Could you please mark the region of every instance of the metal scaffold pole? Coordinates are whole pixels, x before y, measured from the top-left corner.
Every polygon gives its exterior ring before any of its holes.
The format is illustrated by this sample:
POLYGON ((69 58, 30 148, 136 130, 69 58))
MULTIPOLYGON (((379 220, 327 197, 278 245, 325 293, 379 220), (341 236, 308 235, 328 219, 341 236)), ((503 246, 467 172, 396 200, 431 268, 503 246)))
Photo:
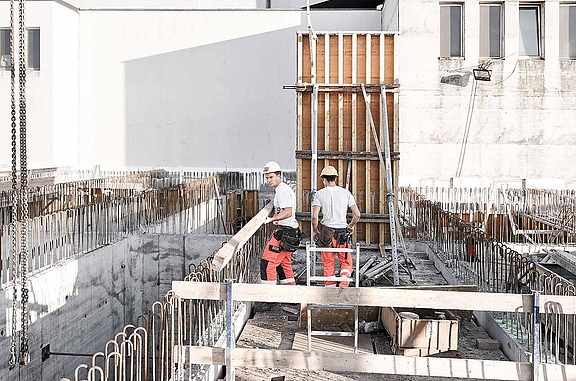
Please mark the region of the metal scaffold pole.
POLYGON ((386 91, 385 86, 381 86, 380 99, 382 113, 384 142, 385 160, 383 159, 380 145, 373 119, 366 91, 366 87, 363 83, 361 86, 366 106, 367 113, 369 117, 372 132, 381 165, 385 168, 386 178, 386 196, 388 204, 392 252, 393 285, 399 285, 398 258, 395 210, 395 206, 393 189, 391 161, 391 154, 389 144, 389 139, 386 100, 386 91))

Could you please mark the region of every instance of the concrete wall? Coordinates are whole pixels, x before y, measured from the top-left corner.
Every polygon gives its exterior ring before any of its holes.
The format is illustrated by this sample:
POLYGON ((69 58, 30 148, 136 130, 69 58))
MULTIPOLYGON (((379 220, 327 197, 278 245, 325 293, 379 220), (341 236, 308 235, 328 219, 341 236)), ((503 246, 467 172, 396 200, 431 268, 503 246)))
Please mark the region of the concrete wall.
POLYGON ((407 0, 400 3, 400 33, 397 40, 398 75, 400 84, 399 107, 400 153, 400 184, 405 185, 425 185, 446 184, 456 174, 469 108, 473 109, 461 177, 454 184, 469 185, 483 181, 516 181, 528 178, 528 185, 574 187, 576 178, 570 165, 576 158, 576 151, 572 148, 576 142, 576 61, 560 61, 558 57, 558 1, 544 1, 544 59, 524 59, 519 57, 518 2, 504 1, 505 59, 491 60, 492 82, 478 82, 474 104, 471 108, 472 79, 463 87, 440 83, 441 76, 469 72, 481 62, 478 56, 479 38, 478 1, 466 1, 464 8, 464 58, 439 59, 440 35, 439 1, 407 0))
MULTIPOLYGON (((39 71, 26 70, 27 128, 28 162, 30 168, 34 168, 67 165, 78 162, 78 142, 76 138, 78 123, 78 35, 77 12, 56 2, 46 1, 32 1, 27 4, 26 13, 26 28, 40 28, 41 67, 39 71)), ((11 159, 10 138, 10 71, 0 70, 0 119, 5 127, 0 130, 0 141, 4 143, 0 152, 0 169, 10 168, 11 159)), ((10 28, 9 1, 0 1, 0 28, 10 28)), ((18 52, 15 58, 17 64, 18 52)))
POLYGON ((134 324, 139 315, 146 314, 152 303, 162 299, 171 288, 171 280, 182 280, 187 273, 190 263, 198 264, 201 259, 210 255, 227 240, 227 236, 215 235, 160 235, 153 234, 131 237, 30 277, 30 309, 31 321, 29 335, 29 343, 32 362, 27 366, 8 370, 8 360, 10 351, 12 288, 2 290, 0 301, 0 358, 6 359, 0 363, 0 381, 33 380, 53 381, 65 376, 73 379, 75 367, 81 363, 89 363, 89 357, 69 356, 51 356, 46 362, 41 362, 41 348, 49 344, 52 352, 92 354, 103 350, 107 341, 111 339, 128 324, 134 324))

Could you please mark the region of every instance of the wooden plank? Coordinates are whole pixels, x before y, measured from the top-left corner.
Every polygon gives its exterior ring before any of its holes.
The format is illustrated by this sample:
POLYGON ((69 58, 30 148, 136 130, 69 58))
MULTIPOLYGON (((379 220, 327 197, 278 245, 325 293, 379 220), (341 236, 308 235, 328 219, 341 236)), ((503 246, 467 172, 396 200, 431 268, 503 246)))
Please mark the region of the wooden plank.
MULTIPOLYGON (((324 121, 325 127, 324 134, 324 148, 327 152, 330 148, 330 97, 331 97, 330 93, 325 93, 324 96, 325 103, 324 116, 324 121)), ((330 34, 326 33, 324 37, 325 37, 325 42, 324 46, 325 50, 325 59, 324 76, 329 83, 329 81, 331 72, 330 71, 331 58, 330 55, 330 34)), ((324 165, 327 165, 325 160, 324 165)))
MULTIPOLYGON (((296 132, 297 140, 296 145, 298 149, 302 149, 303 121, 303 97, 302 93, 297 93, 297 134, 296 132)), ((297 189, 296 193, 297 201, 297 208, 302 210, 303 206, 303 191, 304 191, 302 178, 303 172, 302 160, 297 160, 297 189)), ((302 77, 303 55, 303 38, 302 34, 298 34, 297 51, 297 83, 302 83, 303 79, 302 77)))
POLYGON ((236 234, 221 248, 216 253, 212 262, 212 268, 216 271, 221 271, 224 267, 232 258, 241 247, 248 241, 264 222, 265 218, 269 215, 273 207, 272 203, 269 203, 261 210, 236 234))
MULTIPOLYGON (((365 164, 366 198, 368 201, 365 207, 365 213, 373 213, 371 199, 371 164, 368 160, 365 164)), ((365 61, 366 67, 365 80, 366 84, 371 82, 371 46, 371 35, 367 34, 366 39, 365 61)), ((365 240, 367 245, 372 244, 372 237, 371 224, 367 223, 365 228, 366 234, 365 240)), ((372 144, 371 134, 367 131, 365 135, 365 150, 370 152, 372 144)), ((365 112, 365 127, 370 128, 369 112, 365 112)), ((368 104, 371 104, 371 95, 367 93, 368 104)))
MULTIPOLYGON (((331 336, 317 337, 313 336, 311 342, 312 351, 340 353, 354 353, 354 337, 329 337, 331 336)), ((373 350, 371 336, 370 334, 358 334, 358 353, 374 354, 373 350)), ((306 332, 295 332, 291 350, 307 351, 308 347, 308 338, 306 332)))
POLYGON ((300 33, 299 32, 297 39, 297 83, 303 83, 303 58, 304 60, 303 53, 303 42, 304 36, 300 33))
POLYGON ((327 57, 325 54, 325 46, 326 41, 325 36, 329 34, 318 34, 317 39, 315 44, 316 58, 317 62, 316 63, 316 83, 327 83, 326 73, 325 69, 327 57))
MULTIPOLYGON (((234 284, 234 300, 247 301, 293 303, 306 303, 369 306, 409 308, 419 308, 484 311, 527 312, 532 312, 532 295, 526 294, 483 293, 471 292, 416 290, 394 288, 332 288, 297 286, 290 286, 290 292, 286 292, 286 286, 257 284, 234 284)), ((216 292, 212 282, 195 282, 173 281, 173 291, 182 299, 216 299, 223 296, 221 291, 216 292)), ((541 305, 556 303, 558 310, 565 314, 576 314, 576 298, 572 296, 540 295, 540 301, 541 305)))
MULTIPOLYGON (((531 363, 523 362, 432 357, 411 357, 388 355, 296 351, 292 350, 275 350, 240 348, 234 348, 231 354, 233 367, 247 367, 322 370, 331 371, 388 374, 398 374, 412 376, 442 377, 472 379, 481 379, 531 381, 533 376, 531 363)), ((225 349, 212 347, 176 346, 174 352, 183 354, 182 360, 197 364, 223 365, 225 361, 225 349)), ((546 380, 570 380, 576 378, 576 365, 539 364, 539 379, 546 380)))
MULTIPOLYGON (((338 134, 332 139, 337 141, 337 148, 340 152, 344 150, 344 139, 345 141, 344 132, 344 94, 339 92, 338 97, 338 134)), ((338 49, 337 53, 338 71, 338 83, 344 83, 344 38, 343 34, 338 34, 338 49)), ((341 174, 343 168, 341 164, 336 166, 341 174)), ((341 186, 341 177, 340 180, 339 178, 341 186)))
MULTIPOLYGON (((357 94, 355 93, 350 94, 351 100, 351 151, 358 151, 357 138, 357 94)), ((358 34, 352 34, 351 75, 351 79, 350 83, 357 84, 357 71, 358 39, 358 34)), ((351 188, 348 188, 355 197, 357 204, 359 201, 357 176, 358 172, 357 160, 351 162, 351 178, 350 180, 351 188)), ((357 242, 357 229, 355 229, 353 233, 353 240, 357 242)), ((347 176, 349 162, 345 164, 346 173, 345 179, 347 176)), ((344 180, 342 186, 346 187, 346 185, 344 180)))
POLYGON ((310 44, 310 40, 309 42, 310 36, 307 34, 303 34, 302 45, 302 53, 303 51, 302 58, 303 56, 302 63, 302 82, 299 83, 311 83, 311 59, 310 44))
MULTIPOLYGON (((318 106, 320 117, 318 121, 318 147, 325 152, 349 152, 372 151, 374 147, 366 118, 366 105, 358 99, 359 83, 367 84, 369 91, 380 92, 380 85, 384 85, 385 91, 398 92, 398 84, 394 84, 394 35, 386 32, 376 33, 357 33, 353 32, 337 33, 325 32, 318 34, 319 39, 317 44, 318 64, 315 68, 321 91, 330 89, 324 95, 320 95, 318 106), (384 79, 390 81, 386 86, 384 79)), ((380 190, 385 189, 384 172, 377 170, 381 165, 372 158, 355 156, 350 166, 351 181, 350 190, 354 195, 362 213, 374 213, 387 214, 386 193, 380 190)), ((312 177, 319 174, 311 174, 309 168, 310 161, 308 157, 298 156, 298 152, 306 152, 310 149, 311 115, 312 104, 308 102, 311 98, 302 98, 302 124, 298 131, 297 168, 305 173, 298 174, 299 207, 298 211, 308 211, 309 206, 306 202, 312 177)), ((388 228, 387 223, 369 223, 362 221, 355 230, 355 241, 362 240, 368 244, 389 242, 388 228)), ((345 186, 348 175, 349 158, 345 154, 318 157, 318 170, 327 165, 334 165, 340 173, 338 185, 345 186)), ((397 124, 391 124, 397 120, 394 94, 387 98, 389 106, 391 136, 390 140, 397 148, 397 124)), ((303 67, 302 80, 297 87, 297 92, 311 94, 311 84, 306 82, 309 68, 303 67)), ((372 96, 368 103, 377 123, 380 118, 380 96, 372 96)), ((302 42, 303 65, 310 64, 309 36, 304 32, 302 42)), ((393 163, 393 179, 397 178, 398 163, 393 163)))

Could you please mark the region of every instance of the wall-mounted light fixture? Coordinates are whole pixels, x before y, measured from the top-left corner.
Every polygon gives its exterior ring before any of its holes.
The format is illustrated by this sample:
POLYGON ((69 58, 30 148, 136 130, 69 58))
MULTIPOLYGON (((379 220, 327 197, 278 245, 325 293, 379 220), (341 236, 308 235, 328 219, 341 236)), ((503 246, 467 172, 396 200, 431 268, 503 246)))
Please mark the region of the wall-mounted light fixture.
POLYGON ((478 81, 491 81, 491 70, 479 67, 478 69, 473 69, 473 71, 474 79, 478 81))

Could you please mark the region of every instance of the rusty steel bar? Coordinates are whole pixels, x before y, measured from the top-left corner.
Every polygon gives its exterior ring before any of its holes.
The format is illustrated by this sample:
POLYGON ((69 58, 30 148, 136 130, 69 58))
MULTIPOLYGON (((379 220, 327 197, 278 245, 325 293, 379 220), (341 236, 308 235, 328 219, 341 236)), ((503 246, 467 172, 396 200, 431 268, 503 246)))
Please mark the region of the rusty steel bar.
MULTIPOLYGON (((170 291, 164 299, 153 304, 147 316, 139 318, 136 326, 129 325, 115 337, 111 351, 107 344, 105 352, 107 361, 105 368, 104 375, 100 380, 112 381, 123 380, 161 381, 174 380, 195 380, 207 371, 209 365, 196 365, 189 359, 184 358, 184 353, 176 352, 175 348, 181 348, 185 345, 212 346, 223 345, 226 337, 226 302, 217 300, 181 300, 170 291), (137 341, 131 340, 128 332, 142 332, 137 341)), ((188 265, 190 273, 183 279, 187 281, 216 282, 222 283, 227 279, 234 279, 235 283, 243 282, 254 283, 259 279, 260 254, 271 232, 269 227, 264 225, 241 247, 222 271, 217 272, 212 269, 213 255, 197 263, 188 265)), ((80 381, 80 370, 94 373, 101 364, 81 365, 76 370, 76 380, 80 381)), ((236 313, 245 303, 233 300, 230 312, 236 313)))
MULTIPOLYGON (((576 221, 574 217, 576 210, 576 191, 570 190, 519 189, 493 186, 489 188, 460 188, 426 187, 414 188, 414 192, 419 194, 425 199, 437 204, 442 209, 477 227, 481 227, 493 238, 502 242, 527 243, 546 245, 553 245, 572 244, 576 243, 576 221)), ((409 228, 415 217, 410 214, 411 208, 406 206, 404 222, 409 228)), ((406 198, 399 203, 403 208, 405 202, 411 202, 406 198)))
MULTIPOLYGON (((203 233, 216 233, 225 229, 217 218, 214 181, 209 178, 191 180, 187 179, 204 173, 185 173, 182 177, 185 183, 177 183, 180 179, 170 178, 156 178, 154 172, 142 173, 130 173, 122 176, 76 181, 67 183, 47 185, 41 188, 30 189, 29 202, 30 217, 28 223, 30 259, 28 265, 29 271, 36 271, 72 257, 118 241, 126 235, 140 232, 203 233)), ((11 192, 0 192, 0 252, 9 252, 10 226, 12 207, 11 192)), ((216 174, 217 183, 222 192, 242 186, 246 178, 233 174, 216 174)), ((0 286, 6 286, 13 277, 9 256, 0 256, 0 286)))
MULTIPOLYGON (((574 295, 576 289, 572 283, 534 263, 528 258, 513 250, 451 212, 443 210, 442 206, 447 204, 431 201, 411 189, 402 188, 403 218, 414 227, 416 237, 429 242, 431 247, 447 267, 451 268, 456 279, 463 284, 476 283, 482 292, 539 293, 546 295, 574 295)), ((540 343, 537 347, 542 355, 542 361, 550 363, 559 362, 566 364, 576 364, 574 349, 576 341, 576 316, 564 314, 553 305, 548 305, 540 310, 542 331, 540 343)), ((529 353, 533 347, 533 313, 494 313, 492 317, 529 353)), ((563 192, 529 191, 531 199, 540 201, 553 200, 551 210, 557 207, 564 208, 558 200, 565 202, 567 198, 573 197, 575 192, 563 192)), ((546 208, 534 202, 539 208, 540 212, 546 208)), ((499 234, 503 237, 508 235, 499 234)))

